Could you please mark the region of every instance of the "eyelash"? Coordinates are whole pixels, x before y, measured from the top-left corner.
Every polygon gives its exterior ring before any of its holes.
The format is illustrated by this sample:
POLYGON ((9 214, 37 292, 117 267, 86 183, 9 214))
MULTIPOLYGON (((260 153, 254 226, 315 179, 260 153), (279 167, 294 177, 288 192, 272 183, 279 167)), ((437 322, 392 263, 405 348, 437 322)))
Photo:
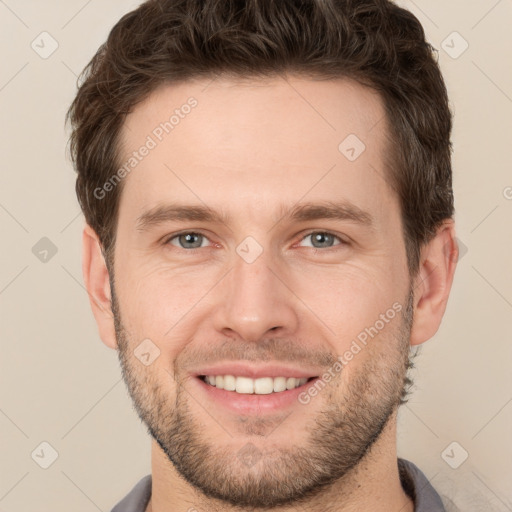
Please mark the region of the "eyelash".
MULTIPOLYGON (((339 236, 334 233, 327 231, 313 230, 303 235, 299 242, 302 242, 304 239, 313 234, 322 234, 332 236, 337 239, 340 243, 330 247, 322 248, 309 247, 313 252, 314 254, 321 253, 330 252, 330 250, 336 250, 337 247, 349 245, 349 242, 343 239, 339 236)), ((209 240, 209 239, 205 234, 200 231, 184 231, 173 234, 166 238, 164 240, 163 244, 166 245, 170 244, 171 240, 183 235, 189 234, 193 234, 200 235, 209 240)), ((194 252, 200 249, 203 249, 203 247, 192 248, 186 249, 181 247, 173 246, 177 249, 188 252, 194 252)))

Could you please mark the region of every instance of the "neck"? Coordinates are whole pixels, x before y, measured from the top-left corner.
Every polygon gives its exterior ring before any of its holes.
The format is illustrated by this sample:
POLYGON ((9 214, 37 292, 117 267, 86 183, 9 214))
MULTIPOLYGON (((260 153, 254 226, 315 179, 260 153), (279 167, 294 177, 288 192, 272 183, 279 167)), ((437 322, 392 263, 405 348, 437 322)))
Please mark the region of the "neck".
MULTIPOLYGON (((410 497, 406 494, 401 485, 397 466, 396 443, 396 411, 371 449, 354 469, 323 492, 306 501, 299 503, 306 512, 352 512, 364 510, 372 510, 372 512, 389 512, 389 510, 400 510, 400 512, 414 512, 414 504, 410 497)), ((234 507, 218 500, 207 497, 186 482, 176 470, 158 444, 153 439, 152 444, 152 497, 145 512, 176 512, 184 510, 205 510, 218 512, 248 512, 245 508, 234 507)), ((297 502, 289 505, 279 507, 279 512, 297 512, 297 502)), ((254 508, 250 512, 260 512, 254 508)))

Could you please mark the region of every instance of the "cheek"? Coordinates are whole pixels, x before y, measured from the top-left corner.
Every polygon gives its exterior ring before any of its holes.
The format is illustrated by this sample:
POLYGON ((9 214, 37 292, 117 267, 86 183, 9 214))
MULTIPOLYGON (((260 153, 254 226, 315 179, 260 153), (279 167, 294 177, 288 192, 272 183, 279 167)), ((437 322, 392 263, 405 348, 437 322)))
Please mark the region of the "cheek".
POLYGON ((119 287, 119 299, 123 323, 125 327, 132 337, 160 340, 171 337, 178 331, 182 332, 188 318, 192 318, 195 310, 208 290, 212 288, 216 281, 216 275, 211 271, 192 271, 188 269, 170 268, 166 265, 150 267, 140 266, 119 274, 127 278, 118 278, 123 285, 116 285, 116 291, 119 287))
POLYGON ((307 269, 307 273, 293 275, 291 288, 313 314, 318 321, 329 329, 328 335, 335 338, 340 350, 362 331, 366 328, 371 326, 398 301, 400 303, 405 295, 405 283, 399 284, 391 272, 385 272, 375 267, 365 268, 354 265, 342 265, 337 269, 321 267, 307 269))

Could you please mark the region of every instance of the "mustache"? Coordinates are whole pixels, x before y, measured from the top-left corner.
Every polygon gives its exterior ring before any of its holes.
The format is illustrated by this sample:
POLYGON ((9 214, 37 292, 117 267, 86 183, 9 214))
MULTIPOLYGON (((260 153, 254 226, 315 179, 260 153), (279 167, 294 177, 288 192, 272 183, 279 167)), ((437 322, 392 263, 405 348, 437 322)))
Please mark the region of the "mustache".
POLYGON ((233 340, 222 340, 217 343, 209 343, 201 342, 199 347, 192 343, 186 346, 176 361, 177 371, 190 371, 199 364, 204 365, 216 364, 223 361, 264 362, 276 362, 286 364, 294 364, 317 367, 331 367, 337 360, 338 355, 319 348, 313 348, 309 345, 299 340, 295 340, 272 337, 256 342, 250 343, 233 340))

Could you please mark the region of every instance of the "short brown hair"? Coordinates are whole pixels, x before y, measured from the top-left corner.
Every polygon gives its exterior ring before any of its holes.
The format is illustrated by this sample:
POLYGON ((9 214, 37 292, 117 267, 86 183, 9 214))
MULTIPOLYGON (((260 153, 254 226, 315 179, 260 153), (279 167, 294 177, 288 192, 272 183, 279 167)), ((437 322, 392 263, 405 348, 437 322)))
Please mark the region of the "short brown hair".
POLYGON ((400 203, 410 275, 417 273, 421 246, 431 239, 442 221, 454 215, 450 139, 452 123, 445 84, 431 45, 427 43, 422 25, 412 13, 386 0, 149 0, 120 19, 80 76, 82 82, 66 117, 73 125, 70 140, 71 156, 77 173, 76 192, 87 222, 97 233, 108 260, 114 248, 121 183, 111 191, 106 199, 98 199, 94 192, 114 175, 119 165, 119 135, 126 115, 160 85, 227 74, 242 77, 262 77, 285 73, 294 73, 314 78, 350 78, 379 92, 384 102, 391 143, 386 152, 387 181, 397 193, 400 203))

